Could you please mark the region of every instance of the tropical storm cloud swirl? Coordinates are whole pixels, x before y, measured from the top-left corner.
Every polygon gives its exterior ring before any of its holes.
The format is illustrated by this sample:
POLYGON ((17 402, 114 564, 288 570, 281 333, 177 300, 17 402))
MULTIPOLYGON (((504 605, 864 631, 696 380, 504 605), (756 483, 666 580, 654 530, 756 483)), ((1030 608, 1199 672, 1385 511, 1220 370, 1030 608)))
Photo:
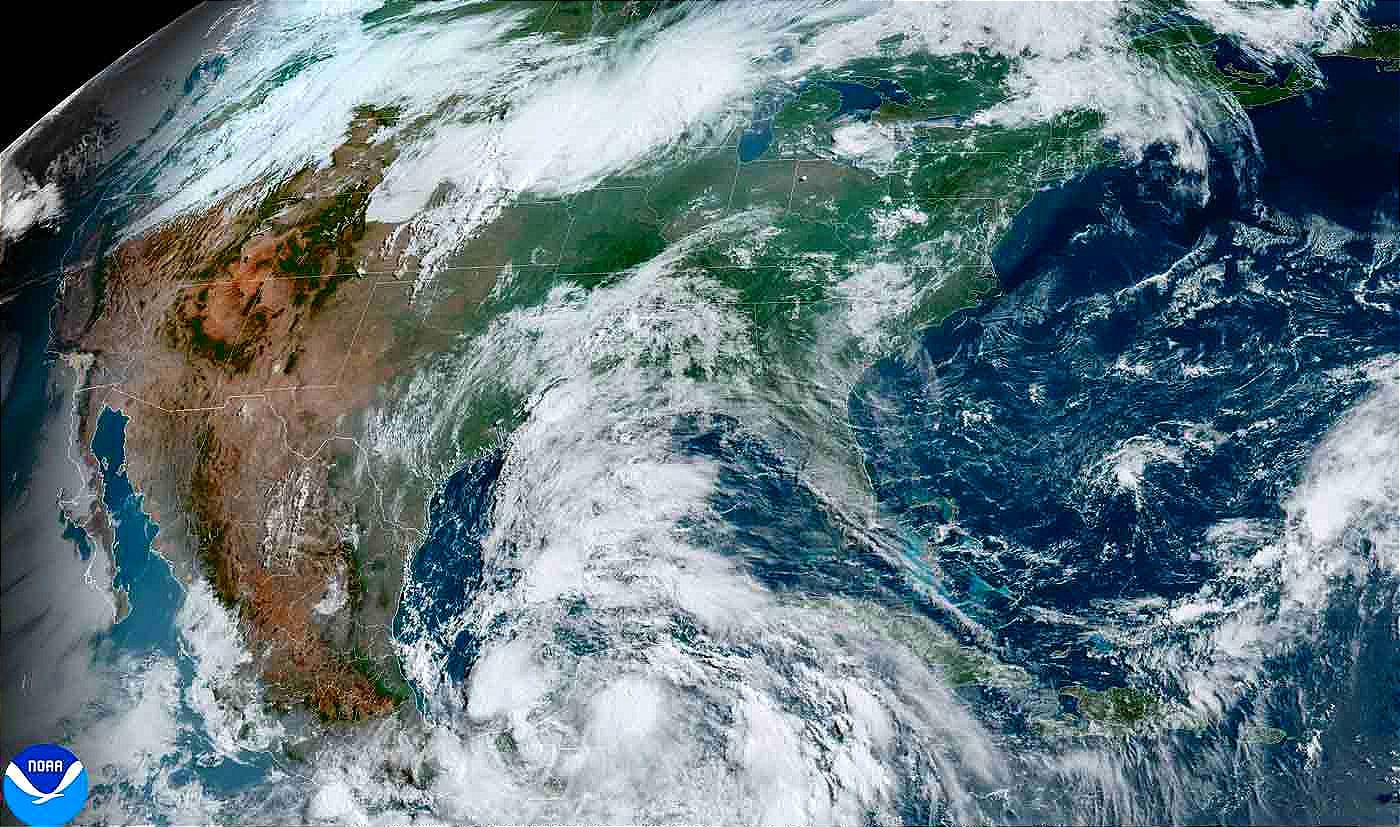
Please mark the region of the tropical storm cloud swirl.
POLYGON ((1393 821, 1400 798, 1400 192, 1400 22, 1364 3, 880 4, 632 3, 240 4, 197 10, 82 90, 97 116, 58 109, 4 155, 5 299, 5 748, 41 739, 68 744, 91 771, 94 819, 193 822, 1100 823, 1393 821), (129 91, 159 76, 157 102, 129 91))

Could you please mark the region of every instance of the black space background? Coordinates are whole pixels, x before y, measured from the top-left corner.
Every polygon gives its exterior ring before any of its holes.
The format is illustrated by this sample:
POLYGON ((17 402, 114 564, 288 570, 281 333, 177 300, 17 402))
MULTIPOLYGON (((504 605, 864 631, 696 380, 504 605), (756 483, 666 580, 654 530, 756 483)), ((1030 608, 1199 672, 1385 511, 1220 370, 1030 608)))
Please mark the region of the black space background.
POLYGON ((0 109, 0 151, 75 90, 130 49, 199 3, 162 0, 121 0, 72 6, 59 0, 40 0, 6 9, 4 13, 4 34, 0 36, 0 78, 4 79, 5 104, 0 109))

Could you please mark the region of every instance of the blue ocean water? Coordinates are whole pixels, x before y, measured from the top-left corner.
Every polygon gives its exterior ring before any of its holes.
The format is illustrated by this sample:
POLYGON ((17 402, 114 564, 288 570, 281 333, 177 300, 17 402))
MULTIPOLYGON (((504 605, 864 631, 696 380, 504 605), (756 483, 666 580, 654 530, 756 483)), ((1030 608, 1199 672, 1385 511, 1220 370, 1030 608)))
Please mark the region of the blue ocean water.
POLYGON ((56 291, 54 283, 34 283, 25 288, 11 301, 0 306, 0 326, 16 335, 18 346, 13 376, 0 415, 0 487, 0 505, 8 509, 28 487, 40 441, 38 436, 45 417, 49 414, 48 377, 52 362, 47 352, 49 335, 48 313, 55 300, 56 291))
MULTIPOLYGON (((1020 665, 1047 686, 1116 687, 1143 677, 1096 623, 1112 624, 1099 607, 1106 601, 1181 598, 1220 578, 1219 562, 1200 553, 1210 527, 1230 518, 1280 528, 1281 506, 1318 439, 1372 388, 1357 366, 1400 349, 1400 304, 1395 275, 1370 268, 1377 240, 1367 235, 1378 210, 1396 211, 1393 163, 1400 146, 1394 78, 1363 62, 1326 60, 1329 87, 1252 113, 1261 154, 1244 160, 1217 152, 1209 182, 1181 173, 1162 150, 1137 163, 1098 169, 1034 197, 993 252, 1003 294, 916 334, 910 347, 873 365, 849 397, 849 412, 887 527, 875 532, 841 523, 803 482, 792 457, 722 415, 679 416, 671 424, 673 451, 711 461, 720 469, 710 513, 724 518, 683 521, 693 543, 731 556, 768 589, 798 595, 845 595, 927 615, 968 646, 981 646, 944 607, 944 601, 995 633, 995 657, 1020 665), (1335 256, 1316 256, 1291 222, 1315 215, 1359 231, 1335 256), (1112 458, 1127 447, 1165 452, 1151 455, 1121 483, 1112 458), (1163 289, 1148 281, 1189 255, 1171 278, 1203 273, 1192 290, 1163 289), (1250 230, 1295 241, 1259 248, 1237 242, 1250 230), (1298 134, 1323 135, 1326 153, 1298 145, 1298 134), (1204 206, 1191 195, 1205 182, 1213 196, 1204 206)), ((1269 779, 1218 779, 1219 790, 1198 803, 1201 820, 1386 820, 1396 802, 1364 756, 1400 742, 1400 648, 1395 629, 1396 584, 1379 573, 1354 591, 1334 595, 1321 632, 1270 663, 1279 685, 1249 700, 1291 733, 1281 744, 1246 747, 1269 752, 1269 779), (1307 726, 1293 689, 1336 703, 1324 770, 1308 770, 1298 734, 1307 726)), ((457 624, 480 586, 481 557, 501 459, 488 456, 455 473, 432 500, 429 537, 416 554, 394 630, 402 644, 432 643, 443 666, 443 686, 468 676, 480 643, 457 624)), ((556 631, 559 644, 581 654, 610 644, 582 599, 556 631)), ((1236 738, 1243 714, 1236 711, 1211 732, 1173 734, 1158 746, 1185 761, 1203 745, 1236 738)), ((1015 698, 979 686, 965 691, 1018 738, 1030 730, 1015 698)), ((760 155, 771 141, 771 121, 756 118, 747 152, 760 155)), ((931 802, 910 799, 910 820, 933 811, 931 802)), ((671 633, 687 640, 688 620, 677 613, 671 633)), ((871 99, 856 91, 850 115, 871 99)), ((1159 691, 1175 692, 1170 676, 1160 676, 1159 691)))
POLYGON ((98 420, 91 447, 102 466, 104 504, 115 528, 115 564, 114 587, 126 593, 132 610, 110 630, 109 639, 116 648, 129 652, 154 650, 173 657, 179 648, 175 618, 183 601, 183 589, 170 570, 169 563, 153 551, 152 544, 160 529, 142 509, 143 498, 133 487, 125 471, 125 429, 130 417, 112 408, 105 408, 98 420))
MULTIPOLYGON (((181 726, 175 742, 185 755, 171 754, 159 759, 175 786, 197 780, 207 792, 234 794, 264 782, 274 767, 271 754, 242 750, 231 756, 222 754, 211 741, 198 713, 183 699, 196 677, 196 664, 181 638, 177 618, 186 594, 167 563, 151 546, 160 529, 143 510, 143 497, 124 472, 126 414, 105 408, 99 417, 90 448, 101 464, 103 504, 111 519, 114 539, 114 585, 126 593, 129 611, 118 622, 93 636, 93 678, 117 670, 140 669, 161 658, 173 661, 181 700, 172 712, 181 726)), ((20 358, 0 416, 0 503, 7 510, 20 502, 31 481, 37 448, 42 442, 41 429, 67 427, 54 421, 60 397, 53 393, 53 382, 72 382, 71 372, 57 371, 54 351, 64 346, 51 340, 50 321, 59 283, 57 275, 65 264, 85 256, 100 256, 110 240, 102 228, 122 225, 130 215, 129 200, 103 198, 123 177, 130 152, 84 181, 85 187, 65 192, 65 211, 73 218, 49 229, 33 232, 8 252, 6 267, 31 279, 15 298, 0 307, 0 326, 19 337, 20 358)), ((95 543, 79 525, 59 516, 63 538, 72 541, 79 557, 90 560, 95 543)), ((101 775, 92 776, 94 800, 119 791, 101 775)), ((145 791, 120 783, 126 794, 153 801, 154 776, 143 781, 145 791)), ((156 824, 170 821, 153 809, 144 816, 156 824)), ((97 697, 97 708, 112 711, 111 698, 97 697)), ((51 597, 60 610, 66 597, 58 591, 51 597)))
MULTIPOLYGON (((120 411, 106 407, 100 415, 91 446, 102 467, 104 503, 116 530, 114 586, 127 594, 129 613, 96 639, 97 655, 116 663, 140 662, 155 654, 174 660, 177 670, 177 685, 182 691, 193 685, 197 665, 183 643, 177 618, 187 593, 171 570, 169 562, 152 547, 160 527, 142 510, 143 496, 135 490, 125 472, 125 429, 131 418, 120 411)), ((183 699, 174 714, 183 725, 176 741, 195 760, 185 764, 172 755, 163 759, 171 771, 171 781, 178 786, 197 780, 206 790, 217 793, 236 793, 263 782, 274 766, 270 753, 242 750, 232 757, 221 754, 215 747, 197 714, 183 699)), ((101 784, 96 792, 109 792, 101 784)))
MULTIPOLYGON (((1203 207, 1180 198, 1176 171, 1156 152, 1137 165, 1100 169, 1037 196, 1015 220, 993 255, 1005 293, 921 333, 912 347, 873 366, 850 398, 850 411, 882 511, 929 542, 957 603, 996 635, 1001 654, 1052 684, 1106 688, 1127 683, 1134 664, 1101 635, 1086 635, 1084 625, 1112 624, 1099 607, 1110 601, 1180 598, 1220 579, 1220 562, 1206 554, 1208 530, 1226 519, 1247 519, 1281 533, 1284 500, 1320 437, 1373 388, 1360 366, 1400 350, 1399 274, 1376 269, 1375 216, 1397 213, 1394 165, 1400 146, 1395 77, 1361 61, 1327 60, 1328 88, 1251 113, 1262 153, 1231 178, 1232 157, 1213 157, 1212 200, 1203 207), (1319 256, 1297 227, 1317 216, 1334 223, 1340 249, 1319 256), (1246 248, 1234 240, 1251 229, 1294 241, 1246 248), (1122 452, 1145 451, 1138 466, 1122 452), (1322 136, 1303 147, 1301 134, 1322 136)), ((1337 766, 1322 783, 1302 767, 1298 744, 1273 746, 1278 766, 1265 801, 1247 805, 1242 794, 1201 813, 1215 818, 1378 819, 1390 794, 1361 753, 1400 745, 1400 647, 1394 623, 1397 583, 1377 569, 1358 589, 1333 595, 1320 640, 1304 642, 1271 666, 1282 685, 1328 701, 1346 723, 1326 741, 1337 766), (1345 650, 1363 653, 1355 665, 1335 655, 1345 650)), ((1251 701, 1301 732, 1306 715, 1287 688, 1251 701)), ((1160 690, 1172 692, 1172 676, 1160 676, 1160 690)))
POLYGON ((88 535, 81 525, 69 520, 62 520, 64 527, 62 534, 63 538, 73 543, 81 559, 85 561, 90 560, 93 550, 92 544, 88 535))
POLYGON ((430 501, 427 537, 413 555, 402 599, 392 624, 393 637, 401 646, 413 646, 426 640, 433 649, 440 669, 438 686, 423 686, 411 681, 421 709, 428 710, 427 698, 442 688, 458 684, 463 681, 479 650, 479 642, 470 630, 453 625, 466 612, 481 583, 482 569, 481 544, 489 532, 493 491, 504 462, 504 454, 491 453, 474 460, 450 476, 430 501))
MULTIPOLYGON (((57 299, 58 278, 33 278, 9 300, 0 304, 0 329, 14 336, 18 346, 14 370, 0 413, 0 507, 10 508, 28 487, 41 441, 39 434, 57 401, 50 396, 50 379, 56 360, 50 350, 50 315, 57 299)), ((57 270, 70 250, 79 246, 80 232, 65 224, 50 237, 38 234, 7 252, 6 268, 17 277, 57 270)), ((92 207, 92 201, 76 201, 74 211, 92 207)))

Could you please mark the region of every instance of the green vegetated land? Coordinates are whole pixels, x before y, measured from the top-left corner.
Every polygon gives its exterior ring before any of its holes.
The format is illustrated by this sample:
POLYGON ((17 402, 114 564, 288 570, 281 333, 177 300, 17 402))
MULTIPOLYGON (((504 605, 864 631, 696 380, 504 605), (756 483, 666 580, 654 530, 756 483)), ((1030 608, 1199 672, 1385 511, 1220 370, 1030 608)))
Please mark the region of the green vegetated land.
POLYGON ((611 36, 647 19, 655 13, 678 4, 679 0, 593 0, 589 2, 572 2, 568 0, 496 0, 445 7, 431 0, 389 0, 377 8, 363 15, 361 19, 366 28, 395 28, 411 25, 439 25, 463 18, 506 12, 514 15, 512 34, 518 36, 544 33, 568 40, 591 36, 611 36))
MULTIPOLYGON (((772 129, 771 145, 751 160, 739 161, 737 130, 712 146, 683 150, 649 170, 609 179, 587 192, 556 199, 525 193, 452 257, 432 289, 445 296, 461 292, 462 274, 490 272, 496 288, 456 311, 456 328, 470 336, 510 309, 538 305, 561 283, 591 290, 607 286, 684 239, 689 239, 675 269, 695 271, 726 289, 719 299, 750 322, 757 367, 775 381, 791 381, 792 367, 812 357, 813 346, 852 303, 880 300, 879 287, 862 293, 857 284, 869 268, 894 264, 914 300, 905 317, 885 320, 912 329, 937 322, 998 289, 988 253, 1007 224, 1038 189, 1120 156, 1099 138, 1100 118, 1091 112, 1071 112, 1039 125, 1019 128, 946 124, 944 116, 970 116, 1002 99, 1010 65, 1004 58, 982 55, 939 57, 912 55, 893 60, 876 56, 828 78, 873 85, 892 80, 908 96, 886 101, 867 120, 833 117, 841 108, 840 94, 815 78, 798 89, 763 89, 772 129), (855 161, 836 153, 834 131, 851 125, 874 131, 891 145, 886 162, 855 161)), ((490 445, 501 417, 476 417, 457 434, 456 447, 490 445)), ((515 410, 504 388, 481 388, 494 411, 515 410)), ((839 357, 856 364, 871 356, 849 344, 839 357)), ((692 363, 686 369, 697 379, 706 369, 692 363)))
POLYGON ((1377 26, 1368 28, 1364 37, 1358 42, 1340 51, 1323 53, 1328 55, 1380 61, 1381 70, 1396 72, 1400 70, 1400 26, 1377 26))
POLYGON ((1290 67, 1282 82, 1276 82, 1271 73, 1243 68, 1227 62, 1221 65, 1216 52, 1225 39, 1206 25, 1180 25, 1161 29, 1142 36, 1132 42, 1131 47, 1143 56, 1166 66, 1175 72, 1192 79, 1203 87, 1230 94, 1246 108, 1271 104, 1299 95, 1314 87, 1319 81, 1296 66, 1290 67))
POLYGON ((1073 699, 1076 707, 1075 712, 1086 719, 1105 725, 1119 727, 1133 727, 1145 721, 1160 705, 1154 694, 1129 687, 1112 687, 1100 691, 1081 686, 1071 686, 1060 690, 1061 696, 1073 699))
MULTIPOLYGON (((757 360, 734 369, 770 373, 753 378, 782 386, 850 303, 872 300, 852 287, 872 267, 891 264, 901 268, 914 301, 898 327, 914 331, 994 293, 999 285, 988 254, 1008 224, 1039 190, 1122 156, 1102 138, 1102 117, 1093 111, 1064 112, 1048 122, 1014 128, 971 123, 965 119, 1004 100, 1012 62, 987 52, 953 56, 901 55, 898 36, 884 44, 884 53, 794 88, 763 89, 753 108, 771 122, 771 144, 755 158, 739 160, 738 130, 706 148, 691 148, 644 171, 608 179, 590 191, 561 198, 526 193, 458 251, 434 280, 431 324, 471 336, 509 310, 537 305, 563 283, 587 290, 606 288, 682 240, 690 240, 674 270, 698 272, 724 288, 720 301, 749 321, 757 360), (841 94, 820 79, 877 85, 893 81, 908 97, 887 98, 865 119, 839 117, 841 94), (891 145, 887 159, 854 161, 836 152, 836 130, 854 126, 891 145)), ((1283 77, 1247 66, 1216 65, 1221 36, 1205 25, 1178 25, 1148 29, 1130 44, 1137 55, 1253 108, 1305 93, 1317 80, 1293 66, 1283 77)), ((485 3, 453 9, 410 2, 393 2, 364 17, 369 28, 504 10, 515 14, 513 35, 548 33, 565 39, 614 34, 664 9, 665 3, 485 3)), ((524 400, 504 383, 476 388, 446 453, 466 457, 495 445, 523 416, 524 400)), ((1071 687, 1062 691, 1080 719, 1120 728, 1133 728, 1160 712, 1162 702, 1145 689, 1071 687)), ((939 639, 924 647, 958 685, 1009 679, 993 657, 939 639)), ((1350 56, 1394 58, 1397 33, 1379 29, 1350 56)), ((839 356, 855 364, 872 356, 850 344, 839 356)), ((684 368, 693 379, 708 370, 693 363, 684 368)), ((346 209, 326 225, 341 228, 346 209)))
MULTIPOLYGON (((1320 84, 1322 79, 1296 65, 1260 67, 1245 67, 1220 58, 1222 47, 1232 44, 1227 36, 1216 33, 1208 24, 1182 23, 1153 29, 1132 41, 1131 48, 1143 57, 1159 63, 1205 87, 1229 94, 1247 108, 1268 105, 1300 95, 1320 84)), ((1319 56, 1339 56, 1380 61, 1380 70, 1400 71, 1400 26, 1370 26, 1356 44, 1337 51, 1320 51, 1319 56)))
MULTIPOLYGON (((1066 113, 1045 124, 1014 129, 955 123, 1004 99, 1011 62, 990 54, 898 56, 899 38, 890 39, 883 54, 851 64, 830 78, 850 82, 893 81, 910 96, 906 102, 885 101, 869 121, 894 141, 894 154, 887 165, 855 165, 832 153, 833 130, 852 120, 832 120, 841 102, 838 91, 811 81, 798 90, 764 90, 783 99, 772 116, 772 145, 758 158, 740 164, 732 146, 702 149, 660 165, 658 172, 605 181, 595 190, 554 201, 525 200, 506 208, 496 222, 464 247, 448 266, 485 268, 511 262, 511 283, 471 316, 484 321, 507 307, 536 304, 565 280, 593 290, 648 261, 686 234, 709 227, 715 236, 684 259, 737 293, 736 303, 754 324, 759 347, 778 351, 805 347, 820 319, 845 300, 841 285, 863 266, 892 259, 913 271, 912 286, 920 298, 906 322, 911 327, 932 324, 998 289, 988 254, 1003 229, 1037 190, 1119 156, 1098 137, 1102 118, 1090 111, 1066 113), (730 230, 716 229, 727 216, 749 215, 730 230)), ((1176 25, 1149 31, 1131 43, 1139 54, 1234 96, 1245 106, 1265 105, 1301 93, 1316 82, 1294 66, 1282 81, 1245 67, 1216 66, 1215 46, 1222 38, 1206 25, 1176 25)), ((517 32, 607 36, 660 10, 664 3, 562 4, 506 4, 518 13, 517 32)), ((485 14, 494 4, 449 10, 405 1, 366 15, 366 25, 379 26, 429 15, 485 14)), ((1393 33, 1382 31, 1356 53, 1385 53, 1393 33)))

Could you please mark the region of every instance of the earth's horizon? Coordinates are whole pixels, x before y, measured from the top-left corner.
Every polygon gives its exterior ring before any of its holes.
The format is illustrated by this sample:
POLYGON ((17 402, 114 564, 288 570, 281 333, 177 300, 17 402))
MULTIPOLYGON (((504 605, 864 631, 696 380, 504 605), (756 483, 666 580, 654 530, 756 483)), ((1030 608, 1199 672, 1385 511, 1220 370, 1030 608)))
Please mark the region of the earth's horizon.
POLYGON ((0 153, 0 398, 3 402, 3 752, 62 743, 88 767, 91 796, 77 823, 1395 823, 1400 805, 1400 6, 1360 1, 1067 3, 269 2, 200 5, 114 63, 0 153))

